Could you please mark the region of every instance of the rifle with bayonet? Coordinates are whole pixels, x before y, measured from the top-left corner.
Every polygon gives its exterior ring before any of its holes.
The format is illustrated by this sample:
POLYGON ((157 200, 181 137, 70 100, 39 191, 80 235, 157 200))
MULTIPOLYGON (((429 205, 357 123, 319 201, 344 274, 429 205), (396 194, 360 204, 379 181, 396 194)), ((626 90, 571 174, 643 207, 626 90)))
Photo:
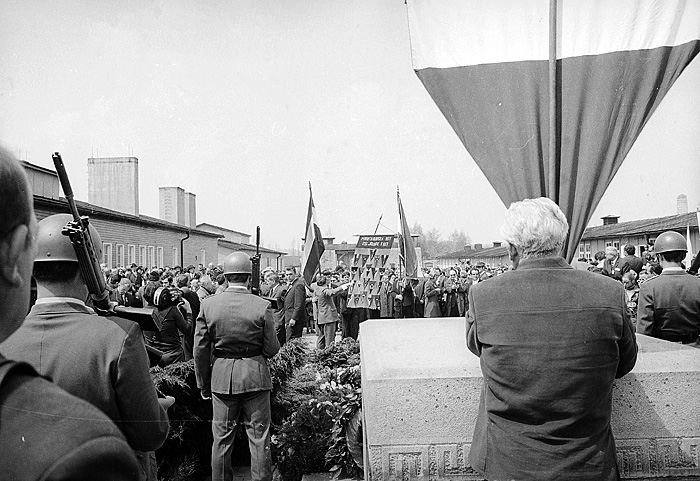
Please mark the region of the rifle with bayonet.
POLYGON ((251 257, 252 268, 251 277, 251 292, 259 297, 261 295, 260 284, 260 262, 261 258, 259 250, 260 248, 260 228, 258 225, 256 228, 256 254, 251 257))
MULTIPOLYGON (((52 157, 63 191, 73 217, 73 221, 67 223, 62 230, 62 234, 69 237, 77 256, 81 273, 90 294, 92 304, 98 314, 104 316, 114 316, 127 319, 138 323, 143 331, 161 330, 152 315, 152 309, 120 306, 113 305, 109 300, 109 294, 89 229, 89 217, 80 215, 75 202, 71 185, 61 155, 56 151, 52 157)), ((164 353, 148 345, 146 347, 151 365, 156 365, 164 353)))
POLYGON ((273 309, 277 309, 277 300, 271 297, 263 296, 262 295, 260 287, 260 263, 261 259, 260 250, 260 227, 256 226, 256 254, 251 257, 252 268, 251 271, 251 292, 256 295, 261 297, 271 303, 273 309))

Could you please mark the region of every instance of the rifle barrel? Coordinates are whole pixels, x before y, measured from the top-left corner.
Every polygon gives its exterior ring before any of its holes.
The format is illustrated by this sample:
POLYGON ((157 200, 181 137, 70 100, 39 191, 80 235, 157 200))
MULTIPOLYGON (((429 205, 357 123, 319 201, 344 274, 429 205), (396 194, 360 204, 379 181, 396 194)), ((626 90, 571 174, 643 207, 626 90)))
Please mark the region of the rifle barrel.
POLYGON ((52 158, 58 177, 66 198, 70 207, 71 213, 76 221, 81 219, 75 203, 73 191, 60 153, 56 152, 52 154, 52 158))

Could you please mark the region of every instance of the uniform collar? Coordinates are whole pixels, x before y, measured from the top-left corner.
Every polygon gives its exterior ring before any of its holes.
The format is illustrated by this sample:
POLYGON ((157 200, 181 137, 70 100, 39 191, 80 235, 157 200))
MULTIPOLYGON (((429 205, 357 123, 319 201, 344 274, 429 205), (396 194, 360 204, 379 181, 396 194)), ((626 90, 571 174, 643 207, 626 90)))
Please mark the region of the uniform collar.
POLYGON ((669 266, 671 267, 667 267, 663 268, 662 273, 662 274, 667 273, 672 274, 670 273, 674 273, 685 272, 682 267, 676 266, 669 266))
POLYGON ((59 304, 63 303, 76 304, 82 307, 87 307, 84 301, 75 298, 69 297, 47 297, 41 298, 36 300, 35 305, 54 304, 59 304))
POLYGON ((242 286, 237 286, 234 285, 227 287, 225 291, 238 292, 249 292, 247 288, 242 286))

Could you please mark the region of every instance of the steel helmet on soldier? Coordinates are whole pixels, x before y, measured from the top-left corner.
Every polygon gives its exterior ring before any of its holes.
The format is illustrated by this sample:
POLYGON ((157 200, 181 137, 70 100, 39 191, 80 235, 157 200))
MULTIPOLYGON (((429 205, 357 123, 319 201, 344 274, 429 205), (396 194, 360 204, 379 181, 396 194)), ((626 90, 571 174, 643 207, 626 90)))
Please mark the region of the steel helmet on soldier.
POLYGON ((232 253, 227 256, 224 262, 224 274, 252 274, 252 263, 250 257, 244 252, 237 251, 232 253))
MULTIPOLYGON (((68 236, 62 234, 62 230, 68 222, 74 221, 72 215, 68 214, 56 214, 42 219, 37 225, 37 238, 38 252, 35 262, 59 261, 79 262, 78 261, 74 248, 68 236)), ((102 244, 101 239, 96 229, 89 223, 89 230, 98 259, 102 257, 102 244)))
POLYGON ((687 252, 687 246, 685 237, 679 233, 674 231, 665 231, 656 238, 654 245, 654 252, 657 254, 673 251, 680 251, 687 252))

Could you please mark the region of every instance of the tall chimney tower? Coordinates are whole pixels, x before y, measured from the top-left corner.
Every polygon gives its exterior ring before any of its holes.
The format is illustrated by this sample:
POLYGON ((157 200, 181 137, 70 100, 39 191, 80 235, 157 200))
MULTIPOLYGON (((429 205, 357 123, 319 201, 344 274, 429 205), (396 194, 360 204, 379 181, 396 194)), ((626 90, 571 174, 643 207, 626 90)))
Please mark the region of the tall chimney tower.
POLYGON ((88 202, 95 205, 133 215, 139 215, 138 159, 134 157, 114 157, 98 158, 90 157, 88 161, 88 202))

